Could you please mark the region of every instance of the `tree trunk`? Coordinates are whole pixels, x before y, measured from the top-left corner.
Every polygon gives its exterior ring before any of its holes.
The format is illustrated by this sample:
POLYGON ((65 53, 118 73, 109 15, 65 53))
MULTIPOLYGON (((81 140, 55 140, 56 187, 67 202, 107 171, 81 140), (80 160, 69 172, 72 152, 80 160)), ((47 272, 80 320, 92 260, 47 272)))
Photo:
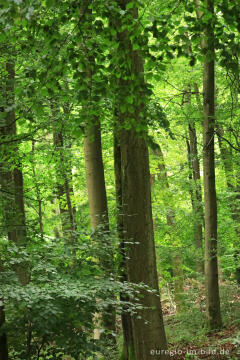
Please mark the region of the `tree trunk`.
MULTIPOLYGON (((215 63, 214 58, 215 54, 214 43, 214 28, 210 19, 205 26, 203 48, 205 56, 204 65, 204 113, 203 136, 203 159, 204 181, 205 218, 205 270, 206 278, 207 300, 207 312, 210 328, 213 330, 219 329, 222 324, 221 319, 218 274, 217 243, 217 205, 215 179, 215 165, 214 142, 215 110, 215 63)), ((214 0, 207 0, 206 3, 208 12, 214 14, 214 0)))
MULTIPOLYGON (((121 137, 121 150, 123 174, 122 182, 123 190, 123 206, 124 228, 124 235, 126 243, 131 242, 127 249, 127 260, 128 280, 133 283, 143 283, 154 289, 159 293, 155 251, 153 231, 150 186, 150 181, 148 157, 147 147, 145 141, 138 136, 133 130, 126 131, 124 130, 121 137)), ((157 294, 152 294, 147 292, 143 292, 144 297, 141 302, 143 306, 149 308, 140 312, 140 320, 136 317, 132 318, 132 322, 136 359, 141 359, 143 360, 153 358, 150 354, 151 349, 166 349, 167 345, 166 340, 163 323, 161 305, 160 300, 157 294)))
MULTIPOLYGON (((117 227, 119 242, 119 251, 120 259, 119 270, 120 278, 123 282, 127 281, 126 256, 126 251, 124 242, 123 221, 123 208, 122 195, 121 162, 121 150, 118 138, 115 132, 114 141, 114 159, 115 181, 116 194, 117 212, 117 227)), ((134 348, 133 332, 132 327, 131 318, 125 307, 121 316, 122 322, 123 336, 124 340, 123 349, 121 356, 121 360, 128 360, 135 359, 134 348)), ((120 298, 121 301, 130 301, 129 297, 121 293, 120 298)))
POLYGON ((88 196, 90 212, 91 224, 92 230, 100 226, 104 226, 103 230, 107 232, 109 231, 109 224, 106 191, 104 173, 102 154, 101 135, 100 124, 98 119, 95 124, 91 125, 86 131, 84 139, 84 150, 86 171, 86 175, 88 191, 88 196))
MULTIPOLYGON (((108 278, 114 274, 113 250, 109 238, 110 233, 109 228, 109 223, 107 201, 102 153, 101 134, 101 126, 99 117, 92 114, 95 106, 98 108, 99 105, 93 100, 94 91, 93 82, 93 77, 96 71, 95 57, 91 48, 91 52, 87 50, 86 79, 88 92, 84 107, 86 111, 85 115, 87 119, 85 128, 84 145, 84 152, 89 206, 91 227, 93 231, 93 236, 97 241, 101 242, 101 248, 102 252, 99 256, 99 264, 103 271, 104 275, 108 278)), ((85 23, 87 32, 83 39, 83 50, 86 51, 86 42, 94 42, 93 33, 93 25, 92 0, 86 0, 80 10, 81 21, 85 23)), ((106 313, 101 314, 103 326, 107 333, 102 333, 102 337, 108 340, 114 345, 116 340, 112 334, 116 331, 116 316, 114 307, 109 304, 106 313)), ((108 296, 114 300, 115 294, 112 293, 108 296)))
POLYGON ((203 248, 202 244, 203 234, 203 220, 204 218, 202 202, 202 193, 201 184, 200 167, 198 154, 197 143, 197 137, 196 132, 195 125, 189 123, 188 129, 189 133, 189 138, 190 140, 188 149, 189 153, 190 171, 192 171, 193 184, 192 191, 192 205, 194 217, 194 240, 195 246, 197 253, 196 264, 196 268, 197 274, 203 274, 204 272, 203 248))
MULTIPOLYGON (((139 301, 143 307, 136 316, 131 317, 134 343, 134 352, 135 360, 162 359, 168 358, 166 354, 167 344, 164 328, 161 305, 159 294, 158 279, 156 267, 156 259, 153 229, 148 148, 145 140, 146 134, 145 130, 146 124, 143 116, 144 110, 144 100, 146 96, 143 72, 143 62, 139 51, 134 51, 130 39, 129 34, 127 30, 118 33, 119 48, 118 48, 120 61, 119 65, 120 72, 125 71, 118 82, 119 102, 126 103, 127 96, 130 100, 132 111, 127 111, 120 105, 119 122, 122 127, 120 136, 122 187, 123 219, 124 240, 127 253, 126 261, 127 265, 128 280, 132 283, 138 284, 143 283, 155 290, 156 294, 142 289, 139 301), (131 66, 124 69, 122 67, 123 62, 131 66), (161 348, 160 354, 156 355, 154 351, 161 348), (142 129, 141 134, 136 129, 142 129)), ((122 0, 119 5, 125 10, 130 1, 122 0)), ((137 19, 137 9, 133 7, 132 16, 137 19)))
MULTIPOLYGON (((86 176, 88 192, 88 199, 89 203, 91 227, 94 232, 94 236, 98 239, 104 239, 102 244, 103 252, 103 256, 100 256, 100 264, 106 276, 110 276, 114 272, 113 259, 111 245, 109 242, 109 223, 107 201, 102 153, 101 136, 101 129, 99 120, 95 118, 95 122, 86 128, 84 140, 84 151, 86 172, 86 176)), ((115 332, 115 312, 111 305, 107 311, 108 315, 103 314, 102 318, 104 327, 110 334, 108 337, 111 341, 115 342, 115 338, 111 334, 111 333, 115 332)))
MULTIPOLYGON (((3 190, 8 194, 4 200, 5 225, 9 240, 14 242, 18 246, 26 246, 27 239, 26 238, 26 228, 24 204, 23 175, 22 175, 21 164, 18 155, 18 149, 16 145, 13 147, 9 147, 4 155, 4 161, 1 167, 2 171, 1 181, 3 190), (13 155, 15 158, 13 161, 13 155)), ((12 108, 11 110, 6 112, 5 126, 2 127, 2 135, 12 137, 16 136, 16 123, 14 106, 14 86, 15 76, 14 63, 10 62, 6 64, 7 75, 6 86, 6 105, 12 108)), ((22 285, 26 285, 29 280, 29 275, 27 270, 27 266, 24 262, 16 266, 16 270, 19 280, 22 285)))
POLYGON ((194 124, 189 124, 188 129, 189 129, 190 149, 190 157, 192 166, 194 185, 194 203, 193 201, 194 209, 194 213, 196 217, 194 236, 195 234, 195 246, 199 253, 200 258, 197 262, 197 271, 203 273, 204 271, 203 259, 202 246, 202 231, 203 219, 202 196, 200 169, 197 145, 197 139, 196 130, 194 124))
MULTIPOLYGON (((3 149, 1 156, 1 177, 0 175, 1 187, 3 194, 4 224, 9 241, 13 241, 18 247, 26 246, 26 229, 24 203, 23 179, 20 161, 18 155, 18 149, 16 145, 3 149)), ((14 94, 15 71, 13 62, 6 63, 6 81, 5 108, 2 109, 5 111, 5 120, 3 126, 0 127, 2 138, 9 137, 15 138, 16 134, 16 122, 14 106, 15 99, 14 94)), ((26 263, 23 261, 22 263, 16 266, 16 273, 21 284, 26 285, 29 281, 29 276, 26 263)), ((0 336, 0 360, 8 360, 8 355, 7 336, 4 331, 0 336)), ((5 317, 4 306, 0 306, 0 326, 2 327, 5 322, 5 317)), ((3 303, 5 299, 1 299, 3 303)))

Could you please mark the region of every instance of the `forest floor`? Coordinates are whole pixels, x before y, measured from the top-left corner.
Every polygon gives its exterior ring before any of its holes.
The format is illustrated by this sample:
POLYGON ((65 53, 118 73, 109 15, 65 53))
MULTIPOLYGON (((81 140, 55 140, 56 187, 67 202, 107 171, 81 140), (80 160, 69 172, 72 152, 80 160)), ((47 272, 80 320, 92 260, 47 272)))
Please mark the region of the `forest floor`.
POLYGON ((194 343, 190 343, 182 345, 178 343, 178 344, 169 343, 169 347, 170 351, 170 355, 174 360, 199 359, 220 359, 224 360, 231 359, 240 359, 240 334, 239 329, 235 326, 230 326, 219 333, 215 334, 208 335, 206 340, 203 343, 196 346, 194 343))
POLYGON ((226 281, 221 283, 220 289, 221 299, 221 304, 223 327, 221 331, 216 333, 209 333, 205 325, 205 289, 201 282, 190 280, 186 284, 184 290, 185 297, 184 302, 184 306, 180 312, 176 315, 176 309, 173 300, 169 298, 169 291, 163 302, 163 310, 167 334, 169 341, 169 348, 170 358, 175 360, 220 359, 224 360, 227 359, 235 360, 240 359, 240 289, 235 285, 226 281))

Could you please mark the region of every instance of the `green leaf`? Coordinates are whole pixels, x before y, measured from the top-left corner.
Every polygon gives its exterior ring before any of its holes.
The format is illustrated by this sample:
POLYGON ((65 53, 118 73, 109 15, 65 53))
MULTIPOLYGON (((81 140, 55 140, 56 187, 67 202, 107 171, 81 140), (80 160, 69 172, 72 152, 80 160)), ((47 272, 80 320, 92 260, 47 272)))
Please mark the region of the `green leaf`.
POLYGON ((133 8, 134 6, 134 2, 132 2, 134 1, 130 2, 126 5, 126 9, 127 11, 133 8))
POLYGON ((120 105, 120 109, 122 113, 125 113, 127 109, 126 106, 127 105, 123 103, 120 105))
POLYGON ((126 97, 126 99, 127 103, 132 104, 133 104, 134 98, 133 100, 133 95, 130 95, 126 97))
POLYGON ((134 43, 133 46, 133 50, 135 51, 139 49, 140 47, 138 43, 134 43))

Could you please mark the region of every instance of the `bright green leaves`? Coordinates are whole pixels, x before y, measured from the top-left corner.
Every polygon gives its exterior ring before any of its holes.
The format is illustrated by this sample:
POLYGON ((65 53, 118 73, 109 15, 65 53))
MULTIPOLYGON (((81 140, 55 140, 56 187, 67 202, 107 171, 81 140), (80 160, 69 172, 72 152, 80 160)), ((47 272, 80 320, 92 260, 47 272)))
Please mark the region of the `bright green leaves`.
POLYGON ((126 97, 126 102, 129 104, 133 104, 134 100, 134 96, 132 94, 126 97))
POLYGON ((162 128, 166 130, 171 136, 170 125, 170 124, 165 112, 164 112, 163 108, 160 103, 160 99, 154 98, 156 97, 151 97, 149 102, 147 106, 147 113, 146 111, 147 117, 147 121, 150 128, 154 130, 159 130, 157 129, 162 128))
POLYGON ((140 49, 140 48, 139 44, 135 43, 133 45, 133 50, 135 51, 140 49))
POLYGON ((136 6, 136 3, 133 1, 131 1, 127 3, 126 8, 127 11, 135 7, 133 6, 136 6))
POLYGON ((127 108, 126 104, 122 103, 121 103, 119 107, 120 107, 120 110, 122 114, 125 114, 127 110, 127 108))

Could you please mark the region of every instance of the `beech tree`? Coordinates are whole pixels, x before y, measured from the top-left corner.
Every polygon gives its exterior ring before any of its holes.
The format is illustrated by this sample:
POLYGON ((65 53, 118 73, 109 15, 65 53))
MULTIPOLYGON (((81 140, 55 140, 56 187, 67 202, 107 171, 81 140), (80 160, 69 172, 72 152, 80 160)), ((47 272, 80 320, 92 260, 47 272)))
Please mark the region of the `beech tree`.
MULTIPOLYGON (((209 20, 206 24, 205 29, 202 47, 205 55, 204 66, 204 78, 203 82, 204 102, 203 142, 203 159, 204 181, 205 216, 205 266, 207 297, 207 313, 211 329, 215 329, 220 328, 222 324, 221 320, 220 303, 218 276, 217 239, 217 210, 216 187, 215 183, 214 142, 215 114, 215 56, 214 33, 214 21, 209 20)), ((208 0, 206 3, 206 12, 211 15, 210 18, 214 20, 214 1, 208 0)))
MULTIPOLYGON (((0 360, 17 359, 81 359, 136 360, 165 359, 176 355, 180 359, 186 358, 185 348, 195 349, 198 356, 209 345, 209 331, 217 333, 223 324, 226 329, 221 335, 231 358, 237 357, 239 306, 239 234, 239 119, 240 113, 239 102, 240 6, 237 0, 229 1, 198 0, 186 2, 135 0, 108 1, 2 0, 0 6, 0 315, 0 360), (214 144, 217 135, 219 148, 214 144), (205 256, 202 250, 205 240, 205 256)), ((217 334, 211 340, 215 349, 219 347, 217 334)))
MULTIPOLYGON (((3 205, 4 217, 4 229, 9 241, 14 243, 18 247, 20 252, 26 245, 26 228, 24 202, 23 187, 23 177, 22 175, 20 159, 17 157, 17 164, 14 163, 13 152, 18 152, 18 148, 16 145, 4 151, 3 150, 1 155, 2 157, 0 168, 1 173, 0 180, 1 189, 4 195, 3 205)), ((3 109, 3 122, 1 125, 1 138, 6 141, 10 138, 16 136, 16 119, 14 107, 15 103, 15 70, 13 58, 11 58, 5 65, 6 73, 4 90, 3 109)), ((29 275, 25 261, 21 261, 15 268, 19 282, 23 285, 27 284, 29 280, 29 275)), ((3 360, 8 359, 8 353, 7 336, 4 331, 1 335, 1 341, 0 356, 3 360)), ((1 320, 1 326, 5 326, 4 297, 1 300, 2 303, 0 316, 1 320)), ((2 263, 0 263, 1 267, 2 269, 2 263)))
MULTIPOLYGON (((123 226, 124 240, 127 254, 126 263, 128 281, 138 284, 142 283, 150 287, 150 291, 142 290, 142 298, 141 302, 143 309, 139 312, 139 316, 134 316, 131 320, 133 337, 134 349, 129 349, 129 354, 134 354, 133 358, 152 359, 151 350, 158 348, 167 351, 167 345, 163 322, 156 267, 156 260, 154 242, 151 200, 149 163, 148 149, 146 142, 146 119, 144 119, 146 92, 143 63, 140 50, 136 50, 137 46, 133 47, 130 38, 131 34, 129 30, 135 27, 134 22, 138 15, 137 5, 124 0, 121 4, 121 10, 129 12, 129 17, 118 23, 121 32, 117 29, 118 34, 119 50, 118 54, 119 60, 129 64, 123 70, 119 62, 119 71, 122 71, 121 77, 118 83, 118 95, 121 102, 126 102, 119 105, 119 121, 122 127, 120 137, 122 198, 123 226), (131 123, 130 130, 126 125, 126 118, 131 123)), ((162 354, 160 358, 166 358, 169 356, 162 354)))

